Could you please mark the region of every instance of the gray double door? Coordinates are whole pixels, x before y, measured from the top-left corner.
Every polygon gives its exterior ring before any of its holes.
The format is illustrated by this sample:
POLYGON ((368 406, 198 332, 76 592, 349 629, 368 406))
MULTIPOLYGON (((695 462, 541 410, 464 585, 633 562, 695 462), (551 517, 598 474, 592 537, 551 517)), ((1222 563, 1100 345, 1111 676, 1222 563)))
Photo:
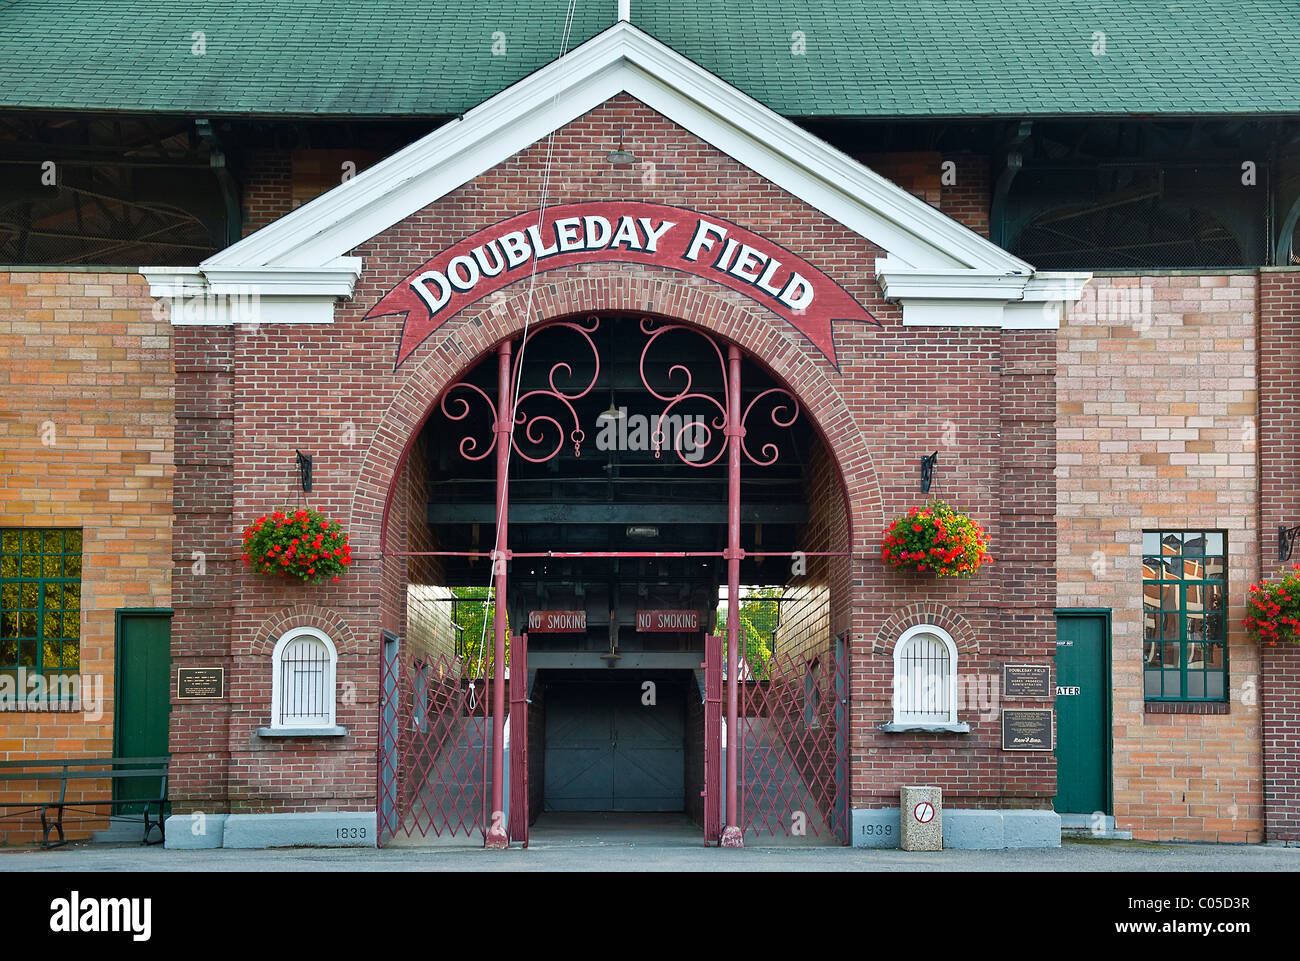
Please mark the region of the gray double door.
POLYGON ((604 811, 667 812, 684 810, 685 716, 684 690, 678 685, 658 684, 653 704, 644 704, 644 693, 640 685, 559 683, 548 685, 545 698, 545 811, 604 811))

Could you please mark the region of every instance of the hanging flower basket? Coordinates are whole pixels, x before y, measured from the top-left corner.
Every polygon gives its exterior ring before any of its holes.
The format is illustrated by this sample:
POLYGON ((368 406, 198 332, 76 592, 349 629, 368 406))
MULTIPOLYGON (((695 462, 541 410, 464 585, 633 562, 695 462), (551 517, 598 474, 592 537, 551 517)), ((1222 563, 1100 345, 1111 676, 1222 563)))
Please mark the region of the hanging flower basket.
POLYGON ((1278 640, 1300 645, 1300 565, 1294 565, 1286 572, 1279 571, 1280 579, 1274 583, 1264 581, 1250 585, 1246 607, 1247 614, 1243 623, 1251 637, 1270 646, 1276 646, 1278 640))
POLYGON ((257 519, 244 531, 242 561, 256 572, 270 576, 298 578, 305 583, 314 583, 328 578, 335 582, 345 573, 352 559, 347 535, 338 521, 331 521, 319 512, 308 509, 288 513, 277 511, 257 519))
POLYGON ((938 577, 972 578, 983 565, 994 561, 988 550, 988 539, 985 530, 967 515, 957 512, 940 500, 933 499, 923 508, 913 507, 907 514, 896 519, 886 532, 880 558, 888 565, 905 570, 934 573, 938 577))

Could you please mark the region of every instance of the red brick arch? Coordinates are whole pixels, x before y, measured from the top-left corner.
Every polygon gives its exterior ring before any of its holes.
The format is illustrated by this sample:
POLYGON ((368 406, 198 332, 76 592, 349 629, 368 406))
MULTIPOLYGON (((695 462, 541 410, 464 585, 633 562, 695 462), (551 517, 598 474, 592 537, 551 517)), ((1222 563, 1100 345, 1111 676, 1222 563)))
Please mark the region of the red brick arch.
POLYGON ((277 642, 289 630, 302 627, 313 627, 323 632, 331 638, 339 655, 349 654, 362 650, 346 620, 333 610, 310 603, 302 603, 281 610, 266 619, 255 632, 249 655, 270 658, 277 642))
MULTIPOLYGON (((840 376, 798 332, 783 320, 727 288, 665 268, 589 265, 554 270, 539 278, 533 293, 532 325, 573 315, 609 313, 641 313, 695 326, 735 343, 791 390, 823 440, 843 482, 850 532, 877 530, 884 526, 883 501, 870 450, 836 382, 840 376)), ((400 372, 406 375, 377 427, 363 461, 350 509, 354 545, 367 552, 379 550, 393 484, 407 451, 448 386, 490 353, 499 342, 522 332, 529 299, 527 280, 501 291, 503 296, 460 312, 421 346, 400 372)))
POLYGON ((893 613, 883 624, 877 634, 873 647, 874 652, 892 655, 897 641, 906 630, 912 627, 923 625, 937 626, 947 632, 953 640, 959 654, 967 655, 979 653, 979 638, 967 620, 958 612, 944 604, 933 601, 925 601, 911 604, 893 613))

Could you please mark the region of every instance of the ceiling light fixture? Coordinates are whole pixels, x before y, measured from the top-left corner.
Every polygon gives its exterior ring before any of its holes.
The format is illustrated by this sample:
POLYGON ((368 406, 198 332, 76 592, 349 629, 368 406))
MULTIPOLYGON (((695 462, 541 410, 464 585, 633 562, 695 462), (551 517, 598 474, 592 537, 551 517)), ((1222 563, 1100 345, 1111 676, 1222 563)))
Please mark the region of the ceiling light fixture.
POLYGON ((618 149, 608 154, 607 157, 608 162, 616 166, 630 166, 636 162, 636 158, 634 154, 624 148, 624 131, 621 127, 620 132, 620 141, 618 149))

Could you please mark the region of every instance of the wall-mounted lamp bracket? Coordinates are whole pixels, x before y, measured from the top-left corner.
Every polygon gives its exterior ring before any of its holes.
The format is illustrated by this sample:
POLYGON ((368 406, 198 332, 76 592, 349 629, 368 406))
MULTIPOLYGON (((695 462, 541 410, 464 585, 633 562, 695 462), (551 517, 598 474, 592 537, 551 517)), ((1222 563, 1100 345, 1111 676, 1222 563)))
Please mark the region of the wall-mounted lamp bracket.
POLYGON ((921 457, 921 493, 929 493, 933 474, 936 465, 938 452, 937 451, 930 455, 921 457))
POLYGON ((301 475, 301 488, 303 492, 311 492, 313 483, 312 476, 312 456, 303 454, 301 451, 296 450, 296 463, 301 475))

